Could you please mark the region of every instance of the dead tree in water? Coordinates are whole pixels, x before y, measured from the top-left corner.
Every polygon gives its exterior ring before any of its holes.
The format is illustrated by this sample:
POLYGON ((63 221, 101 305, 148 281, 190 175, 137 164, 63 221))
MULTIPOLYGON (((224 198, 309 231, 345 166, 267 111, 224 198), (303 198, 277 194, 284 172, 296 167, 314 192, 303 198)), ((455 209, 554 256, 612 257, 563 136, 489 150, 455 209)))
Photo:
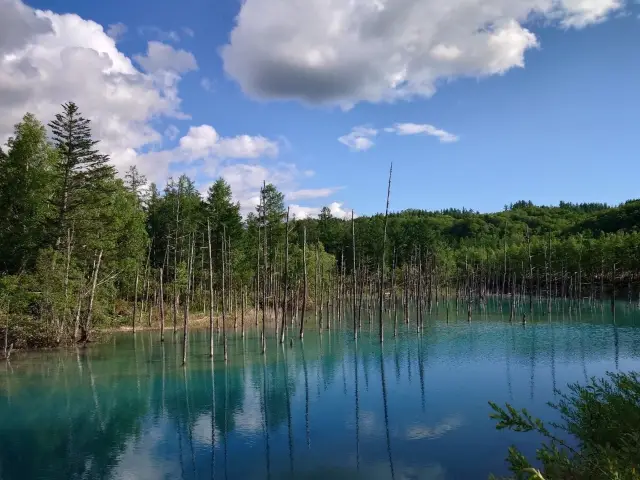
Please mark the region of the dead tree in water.
POLYGON ((616 291, 616 264, 614 261, 612 268, 612 280, 611 278, 612 285, 612 289, 610 303, 611 312, 615 314, 615 300, 617 292, 616 291))
POLYGON ((547 259, 546 266, 546 279, 547 289, 546 293, 547 305, 547 311, 550 315, 552 306, 551 297, 551 267, 552 253, 551 232, 548 235, 547 259))
POLYGON ((531 241, 531 237, 528 226, 527 224, 526 232, 528 252, 529 272, 528 282, 529 294, 529 312, 531 316, 533 309, 533 268, 532 264, 531 241))
POLYGON ((516 278, 516 274, 514 270, 512 277, 511 285, 510 298, 509 302, 510 304, 510 314, 509 321, 512 322, 515 314, 515 298, 516 278))
POLYGON ((388 223, 388 217, 392 171, 392 163, 390 164, 389 176, 384 223, 382 250, 382 262, 379 283, 379 306, 378 310, 379 318, 379 335, 380 341, 382 344, 384 338, 383 329, 383 307, 384 285, 385 256, 386 246, 387 227, 388 223))
POLYGON ((289 254, 289 208, 287 208, 287 212, 285 228, 285 260, 283 276, 284 288, 283 296, 282 301, 282 317, 280 337, 280 343, 283 344, 285 340, 287 309, 288 283, 289 254))
POLYGON ((351 216, 352 238, 352 247, 353 265, 352 269, 353 303, 353 320, 354 338, 357 338, 358 329, 357 314, 357 293, 356 252, 355 227, 354 216, 354 212, 352 208, 351 216))
POLYGON ((161 267, 159 271, 159 303, 161 326, 161 342, 164 342, 165 338, 164 336, 165 332, 165 318, 164 301, 163 278, 163 268, 161 267))
POLYGON ((318 293, 319 279, 319 248, 316 242, 316 247, 315 252, 316 250, 315 274, 314 297, 315 316, 316 324, 319 328, 320 324, 319 317, 318 293))
POLYGON ((471 321, 472 315, 472 288, 473 290, 472 280, 469 271, 468 259, 465 254, 465 267, 467 298, 468 321, 471 321))
POLYGON ((144 272, 143 290, 145 292, 141 302, 140 316, 139 319, 142 324, 142 317, 145 311, 145 302, 149 303, 149 282, 150 284, 149 278, 150 258, 152 245, 153 241, 149 241, 148 252, 144 272))
POLYGON ((506 292, 507 274, 507 222, 505 219, 504 240, 504 266, 503 275, 502 288, 501 292, 503 299, 506 292))
POLYGON ((84 325, 82 329, 82 337, 81 339, 83 343, 87 343, 89 340, 93 310, 98 275, 101 263, 103 251, 101 249, 94 267, 92 285, 89 301, 87 316, 84 325))
POLYGON ((237 331, 237 297, 236 293, 234 289, 233 278, 232 248, 231 239, 230 234, 227 238, 227 246, 228 278, 228 287, 229 293, 228 302, 229 308, 233 313, 234 328, 234 332, 237 331))
POLYGON ((225 278, 225 264, 226 260, 225 256, 226 234, 226 230, 223 225, 222 244, 222 319, 223 341, 224 360, 227 361, 227 347, 226 324, 226 301, 225 278))
POLYGON ((258 316, 260 300, 259 302, 260 290, 260 261, 261 233, 260 222, 258 222, 257 249, 256 247, 256 265, 255 288, 254 300, 255 318, 255 326, 257 330, 259 326, 259 314, 258 316))
POLYGON ((134 291, 134 303, 133 307, 132 324, 132 332, 135 333, 136 331, 136 318, 138 298, 139 273, 137 267, 136 268, 136 275, 134 291))
POLYGON ((416 246, 415 250, 416 266, 416 277, 415 281, 416 295, 416 330, 419 331, 422 326, 421 315, 421 275, 420 248, 416 246))
POLYGON ((209 272, 209 329, 210 357, 213 357, 214 353, 214 315, 213 311, 214 303, 213 290, 214 292, 213 283, 213 262, 212 258, 211 235, 210 221, 207 218, 208 246, 209 272))
POLYGON ((191 274, 193 266, 193 260, 195 245, 195 235, 193 241, 189 238, 187 262, 187 287, 184 299, 184 314, 183 337, 183 366, 186 366, 187 360, 188 336, 188 328, 189 306, 191 283, 191 274))
POLYGON ((393 253, 393 259, 391 275, 391 297, 393 304, 394 325, 393 336, 396 337, 397 335, 397 323, 398 317, 397 306, 397 302, 395 290, 395 281, 396 259, 396 251, 394 246, 393 253))
POLYGON ((241 314, 241 335, 244 340, 245 334, 245 320, 246 300, 247 298, 246 285, 242 284, 242 302, 241 309, 242 307, 241 314))
MULTIPOLYGON (((322 329, 323 320, 324 312, 324 273, 324 263, 320 267, 320 303, 319 307, 320 309, 319 314, 319 318, 318 329, 322 329)), ((319 247, 317 245, 316 251, 317 256, 320 248, 319 247)))
POLYGON ((264 248, 263 253, 263 261, 264 267, 262 299, 262 352, 264 356, 266 353, 266 340, 265 336, 266 326, 265 310, 267 305, 266 301, 267 295, 267 270, 268 266, 267 257, 267 237, 266 214, 265 190, 266 186, 266 182, 263 182, 263 187, 261 192, 262 214, 262 221, 264 230, 263 235, 263 244, 264 248))
MULTIPOLYGON (((153 307, 157 301, 157 288, 158 287, 154 288, 154 300, 153 302, 149 301, 148 308, 149 306, 148 323, 148 327, 151 328, 152 324, 153 311, 153 307)), ((150 283, 153 276, 151 274, 150 277, 149 281, 150 283)))
POLYGON ((303 339, 304 331, 304 321, 306 310, 306 305, 308 290, 307 268, 307 264, 306 237, 306 227, 304 227, 303 232, 303 274, 304 280, 302 309, 300 321, 300 339, 303 339))
POLYGON ((176 236, 174 244, 174 270, 173 293, 172 309, 173 319, 173 332, 174 338, 177 334, 177 312, 179 300, 179 295, 177 283, 178 283, 178 272, 177 251, 178 247, 177 242, 177 237, 178 231, 176 228, 176 236))

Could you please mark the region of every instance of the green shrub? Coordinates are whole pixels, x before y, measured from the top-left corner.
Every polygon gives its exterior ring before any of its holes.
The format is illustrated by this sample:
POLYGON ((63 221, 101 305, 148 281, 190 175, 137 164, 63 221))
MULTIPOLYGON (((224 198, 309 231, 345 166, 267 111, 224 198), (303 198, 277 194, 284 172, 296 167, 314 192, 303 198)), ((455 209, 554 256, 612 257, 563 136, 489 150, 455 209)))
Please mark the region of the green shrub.
POLYGON ((536 457, 542 466, 538 471, 514 446, 510 447, 507 459, 511 470, 517 479, 543 479, 547 480, 566 479, 617 479, 621 480, 640 479, 640 380, 638 372, 620 374, 608 373, 606 378, 600 379, 592 378, 587 385, 570 384, 568 394, 561 393, 560 402, 548 404, 560 413, 563 423, 551 423, 550 427, 562 434, 557 436, 539 419, 532 417, 526 409, 517 410, 507 403, 504 409, 489 401, 494 412, 490 416, 497 421, 496 428, 523 432, 536 431, 549 440, 538 448, 536 457), (572 447, 562 438, 573 437, 576 446, 572 447))

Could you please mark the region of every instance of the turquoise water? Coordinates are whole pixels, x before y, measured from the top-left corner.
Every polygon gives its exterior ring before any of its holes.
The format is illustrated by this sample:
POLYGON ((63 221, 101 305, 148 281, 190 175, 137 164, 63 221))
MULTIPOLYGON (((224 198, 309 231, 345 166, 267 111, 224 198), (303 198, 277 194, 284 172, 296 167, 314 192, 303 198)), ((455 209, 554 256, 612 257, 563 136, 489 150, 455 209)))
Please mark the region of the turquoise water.
POLYGON ((533 435, 495 431, 487 401, 510 402, 548 420, 557 418, 545 404, 554 398, 554 388, 610 371, 640 370, 640 329, 634 326, 639 313, 620 307, 614 323, 611 312, 585 309, 578 315, 565 312, 510 325, 506 314, 476 314, 470 323, 462 313, 446 323, 443 309, 427 319, 422 335, 401 323, 396 339, 389 328, 381 350, 376 326, 365 321, 357 345, 354 341, 350 324, 321 333, 310 327, 302 343, 279 345, 270 331, 266 358, 261 355, 256 332, 229 337, 229 361, 225 367, 220 343, 212 363, 208 356, 208 332, 191 332, 189 364, 183 369, 180 343, 169 333, 163 345, 157 332, 117 334, 106 343, 86 349, 16 355, 10 364, 0 364, 0 479, 288 479, 468 479, 508 473, 503 459, 511 443, 532 454, 539 439, 533 435))

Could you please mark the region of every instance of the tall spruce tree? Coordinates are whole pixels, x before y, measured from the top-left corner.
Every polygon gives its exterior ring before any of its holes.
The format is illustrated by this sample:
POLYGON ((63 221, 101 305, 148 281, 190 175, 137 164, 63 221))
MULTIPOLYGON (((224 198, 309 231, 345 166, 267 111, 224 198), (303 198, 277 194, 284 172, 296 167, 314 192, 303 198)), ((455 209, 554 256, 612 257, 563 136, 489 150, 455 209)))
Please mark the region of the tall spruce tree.
POLYGON ((83 117, 75 103, 69 102, 62 105, 63 110, 49 125, 52 131, 52 137, 53 143, 59 153, 56 171, 57 179, 57 191, 53 199, 53 203, 57 210, 58 214, 54 224, 55 244, 56 248, 60 246, 61 240, 77 209, 88 201, 99 201, 100 197, 110 192, 110 182, 116 174, 113 166, 109 164, 109 157, 100 153, 95 147, 98 141, 92 139, 90 120, 83 117))

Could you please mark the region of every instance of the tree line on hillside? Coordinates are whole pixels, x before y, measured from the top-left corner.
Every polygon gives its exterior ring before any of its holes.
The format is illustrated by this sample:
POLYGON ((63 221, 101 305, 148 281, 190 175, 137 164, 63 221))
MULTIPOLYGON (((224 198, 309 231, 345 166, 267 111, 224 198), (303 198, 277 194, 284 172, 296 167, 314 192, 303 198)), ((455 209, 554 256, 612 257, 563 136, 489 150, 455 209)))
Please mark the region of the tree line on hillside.
POLYGON ((369 216, 337 218, 325 207, 317 218, 297 219, 289 215, 282 193, 273 184, 263 184, 257 209, 243 218, 228 183, 220 177, 203 197, 189 177, 170 178, 162 189, 150 183, 132 166, 122 179, 92 136, 90 123, 70 101, 46 127, 30 113, 25 115, 0 155, 0 320, 4 325, 4 352, 8 357, 11 347, 51 346, 69 342, 87 343, 96 329, 126 325, 133 329, 154 326, 177 333, 182 328, 184 342, 192 315, 208 318, 213 352, 215 331, 223 333, 226 353, 226 328, 261 327, 263 351, 267 325, 283 343, 286 334, 303 336, 305 320, 327 329, 351 310, 354 331, 378 308, 402 313, 406 322, 413 317, 418 327, 423 317, 447 297, 466 307, 469 316, 493 294, 510 298, 512 316, 516 305, 533 310, 533 297, 546 299, 549 310, 553 298, 604 300, 623 296, 631 302, 640 302, 640 232, 640 200, 613 207, 595 203, 542 207, 523 201, 506 206, 503 212, 488 214, 453 209, 436 212, 408 210, 369 216))

